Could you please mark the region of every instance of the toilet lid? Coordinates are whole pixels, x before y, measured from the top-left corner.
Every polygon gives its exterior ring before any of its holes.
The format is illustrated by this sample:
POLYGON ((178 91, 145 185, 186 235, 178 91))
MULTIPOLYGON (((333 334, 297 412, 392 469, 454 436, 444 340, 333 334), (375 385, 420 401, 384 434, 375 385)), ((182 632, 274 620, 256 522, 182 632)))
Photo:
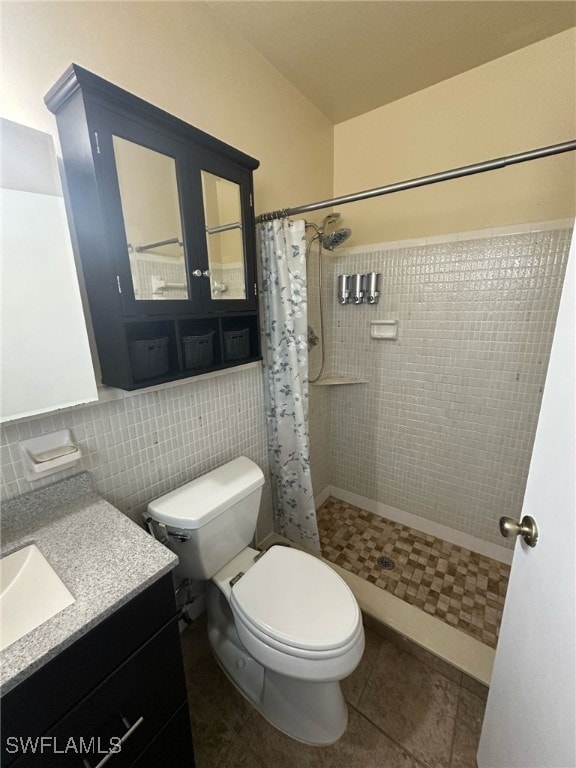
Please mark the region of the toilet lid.
POLYGON ((298 550, 282 546, 274 546, 246 572, 232 588, 231 601, 232 608, 244 622, 275 641, 291 647, 316 651, 339 648, 349 642, 357 631, 360 619, 359 607, 350 589, 337 573, 318 558, 298 550))

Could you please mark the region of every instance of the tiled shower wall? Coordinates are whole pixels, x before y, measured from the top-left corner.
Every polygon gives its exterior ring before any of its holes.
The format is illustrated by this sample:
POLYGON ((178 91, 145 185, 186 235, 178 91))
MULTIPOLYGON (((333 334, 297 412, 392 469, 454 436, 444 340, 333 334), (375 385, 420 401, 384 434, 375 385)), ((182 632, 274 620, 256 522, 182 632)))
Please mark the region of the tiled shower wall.
MULTIPOLYGON (((261 467, 268 479, 268 463, 261 366, 257 364, 221 375, 102 403, 72 409, 4 426, 1 439, 1 455, 2 499, 8 498, 83 470, 90 471, 100 494, 137 522, 149 501, 241 454, 249 457, 261 467), (73 468, 32 484, 25 480, 18 448, 19 440, 69 427, 83 452, 82 460, 73 468)), ((262 540, 271 530, 269 482, 264 491, 257 538, 262 540)))
POLYGON ((366 378, 369 384, 330 387, 331 409, 330 456, 331 484, 346 490, 491 542, 502 545, 497 523, 501 514, 519 518, 527 476, 571 235, 569 228, 350 254, 334 261, 326 259, 327 277, 325 299, 329 318, 328 371, 366 378), (336 274, 382 272, 381 296, 379 305, 341 306, 335 302, 336 274), (370 320, 399 320, 398 341, 379 341, 370 339, 370 320))

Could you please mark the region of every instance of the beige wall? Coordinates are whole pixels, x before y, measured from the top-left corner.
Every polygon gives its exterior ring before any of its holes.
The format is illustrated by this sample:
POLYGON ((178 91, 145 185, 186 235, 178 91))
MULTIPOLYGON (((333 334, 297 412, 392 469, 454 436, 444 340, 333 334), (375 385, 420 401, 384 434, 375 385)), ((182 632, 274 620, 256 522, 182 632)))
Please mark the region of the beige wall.
POLYGON ((260 160, 261 166, 255 174, 256 212, 331 196, 332 187, 333 125, 248 44, 201 2, 7 2, 2 4, 2 113, 10 119, 56 134, 55 121, 43 103, 43 95, 73 61, 260 160))
MULTIPOLYGON (((336 126, 335 131, 335 195, 342 195, 576 138, 576 33, 572 29, 336 126)), ((508 224, 574 216, 575 206, 575 158, 573 153, 468 178, 340 207, 344 223, 355 231, 349 245, 373 243, 508 224)))

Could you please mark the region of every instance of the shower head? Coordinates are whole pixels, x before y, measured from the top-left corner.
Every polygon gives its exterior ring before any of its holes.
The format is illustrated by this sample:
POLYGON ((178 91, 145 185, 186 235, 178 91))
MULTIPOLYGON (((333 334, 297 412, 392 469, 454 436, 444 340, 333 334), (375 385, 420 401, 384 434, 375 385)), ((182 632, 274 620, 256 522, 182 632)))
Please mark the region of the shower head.
POLYGON ((341 228, 334 231, 327 235, 321 235, 320 240, 323 248, 329 251, 333 251, 337 247, 347 240, 352 234, 351 230, 347 228, 341 228))
POLYGON ((305 221, 306 226, 314 229, 315 233, 311 239, 309 245, 317 238, 323 248, 331 252, 351 236, 351 230, 346 228, 342 228, 335 230, 330 233, 325 233, 326 228, 338 221, 342 215, 336 212, 327 215, 319 226, 311 222, 305 221))

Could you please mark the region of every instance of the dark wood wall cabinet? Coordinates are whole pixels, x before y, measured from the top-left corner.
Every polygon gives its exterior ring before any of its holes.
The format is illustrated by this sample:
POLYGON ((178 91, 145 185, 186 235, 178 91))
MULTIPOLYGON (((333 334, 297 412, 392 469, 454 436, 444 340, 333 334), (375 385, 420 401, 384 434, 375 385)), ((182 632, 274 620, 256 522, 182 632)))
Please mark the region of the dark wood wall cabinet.
POLYGON ((104 384, 130 390, 261 359, 255 254, 252 173, 259 165, 258 161, 73 63, 44 98, 49 109, 56 115, 75 237, 83 271, 104 384))
POLYGON ((172 576, 168 574, 118 610, 3 697, 1 711, 2 741, 1 766, 17 768, 96 768, 105 764, 115 768, 143 768, 165 766, 172 768, 195 768, 185 680, 181 654, 172 576))

